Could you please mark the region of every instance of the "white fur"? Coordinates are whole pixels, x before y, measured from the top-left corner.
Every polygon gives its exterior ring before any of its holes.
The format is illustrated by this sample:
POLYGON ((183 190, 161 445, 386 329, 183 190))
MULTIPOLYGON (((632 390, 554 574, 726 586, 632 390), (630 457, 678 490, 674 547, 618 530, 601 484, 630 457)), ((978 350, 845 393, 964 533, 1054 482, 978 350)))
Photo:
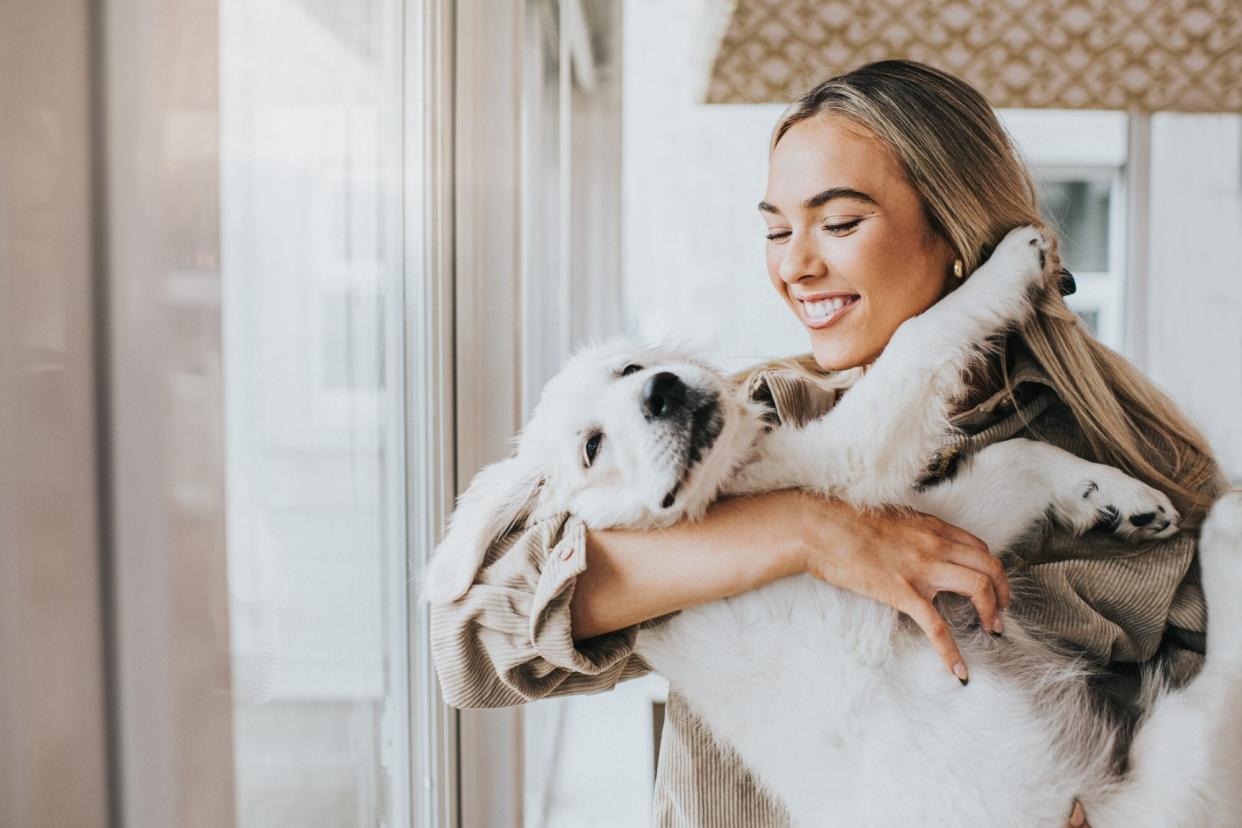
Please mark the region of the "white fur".
MULTIPOLYGON (((1236 598, 1242 584, 1242 494, 1219 502, 1204 529, 1200 550, 1207 596, 1214 615, 1206 667, 1187 690, 1162 697, 1131 748, 1132 773, 1118 779, 1108 759, 1116 734, 1087 698, 1087 669, 1009 617, 1002 640, 976 633, 958 641, 973 669, 966 688, 947 672, 922 634, 891 609, 808 576, 789 577, 741 595, 684 610, 669 622, 641 631, 638 646, 644 658, 687 698, 718 739, 736 751, 766 790, 785 805, 796 825, 1061 825, 1077 796, 1096 827, 1213 824, 1226 784, 1209 752, 1209 738, 1242 685, 1242 614, 1236 598)), ((928 512, 979 536, 998 553, 1049 514, 1075 531, 1086 531, 1111 507, 1118 535, 1138 540, 1177 532, 1176 514, 1165 496, 1109 467, 1092 464, 1044 443, 1016 439, 990 446, 962 463, 951 479, 921 491, 913 484, 950 433, 949 411, 965 391, 963 370, 980 356, 982 344, 1029 317, 1031 295, 1046 277, 1044 238, 1032 228, 1019 228, 962 287, 899 328, 879 360, 827 416, 804 427, 763 432, 756 406, 737 399, 719 374, 669 348, 636 349, 619 341, 581 351, 546 389, 513 458, 482 472, 458 507, 451 530, 431 565, 426 593, 431 600, 453 600, 467 589, 492 538, 509 525, 567 509, 594 526, 653 527, 700 515, 717 495, 799 486, 865 506, 899 505, 928 512), (638 403, 657 371, 674 372, 700 401, 714 398, 720 431, 705 454, 691 465, 689 417, 647 418, 638 403), (588 469, 582 461, 582 442, 594 432, 604 433, 603 448, 588 469), (679 479, 675 503, 662 504, 679 479), (642 369, 618 378, 627 362, 642 369)))

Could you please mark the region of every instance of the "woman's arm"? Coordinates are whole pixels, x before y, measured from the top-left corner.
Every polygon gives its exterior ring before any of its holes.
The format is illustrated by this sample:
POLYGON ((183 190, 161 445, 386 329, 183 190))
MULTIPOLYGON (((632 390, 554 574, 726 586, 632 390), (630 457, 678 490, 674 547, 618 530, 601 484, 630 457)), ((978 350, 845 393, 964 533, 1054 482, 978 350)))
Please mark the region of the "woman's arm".
POLYGON ((601 692, 613 688, 617 683, 646 674, 650 669, 634 650, 637 625, 578 642, 572 639, 569 603, 578 576, 586 569, 584 524, 563 512, 497 538, 486 552, 484 563, 464 596, 452 602, 431 602, 428 609, 430 647, 445 702, 457 708, 501 708, 553 696, 601 692))
POLYGON ((948 668, 964 681, 967 672, 945 620, 930 602, 941 591, 970 596, 987 628, 1000 631, 999 608, 1008 604, 1008 585, 1000 563, 977 538, 930 515, 892 510, 861 510, 794 489, 718 500, 699 522, 684 522, 658 531, 586 530, 588 568, 579 575, 570 606, 574 640, 585 640, 687 607, 746 591, 790 574, 809 573, 829 583, 878 600, 910 615, 928 636, 948 668))

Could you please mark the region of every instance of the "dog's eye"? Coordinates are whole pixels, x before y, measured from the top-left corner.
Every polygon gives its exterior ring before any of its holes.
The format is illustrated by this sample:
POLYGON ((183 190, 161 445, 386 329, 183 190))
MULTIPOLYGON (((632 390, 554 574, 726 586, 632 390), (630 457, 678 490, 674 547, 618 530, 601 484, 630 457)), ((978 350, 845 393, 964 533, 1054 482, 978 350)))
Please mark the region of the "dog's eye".
POLYGON ((604 434, 597 432, 590 437, 586 442, 583 449, 583 455, 584 465, 589 468, 592 464, 597 454, 604 434))
POLYGON ((620 373, 620 376, 624 377, 643 370, 642 366, 635 364, 627 364, 620 373))

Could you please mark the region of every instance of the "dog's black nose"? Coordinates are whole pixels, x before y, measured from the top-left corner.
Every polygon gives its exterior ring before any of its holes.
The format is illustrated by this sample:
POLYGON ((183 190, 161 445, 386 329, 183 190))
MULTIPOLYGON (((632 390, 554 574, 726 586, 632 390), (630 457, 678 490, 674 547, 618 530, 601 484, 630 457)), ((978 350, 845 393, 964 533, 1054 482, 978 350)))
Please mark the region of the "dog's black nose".
POLYGON ((664 371, 655 374, 645 382, 642 392, 642 409, 647 419, 656 419, 664 417, 685 406, 686 400, 686 387, 677 375, 664 371))

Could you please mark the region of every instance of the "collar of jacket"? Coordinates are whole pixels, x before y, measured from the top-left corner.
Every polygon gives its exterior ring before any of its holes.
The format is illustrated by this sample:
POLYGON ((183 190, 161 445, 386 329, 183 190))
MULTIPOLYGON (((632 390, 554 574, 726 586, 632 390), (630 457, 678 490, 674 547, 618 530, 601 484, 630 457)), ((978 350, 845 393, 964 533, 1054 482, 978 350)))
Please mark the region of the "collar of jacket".
POLYGON ((1008 392, 1003 387, 996 390, 980 402, 953 415, 950 419, 951 424, 967 433, 978 431, 1005 415, 1025 413, 1029 420, 1046 408, 1047 400, 1041 405, 1040 401, 1049 396, 1055 397, 1055 387, 1051 378, 1016 336, 1010 338, 1003 343, 995 359, 1009 362, 1009 377, 1017 402, 1016 409, 1008 392))

